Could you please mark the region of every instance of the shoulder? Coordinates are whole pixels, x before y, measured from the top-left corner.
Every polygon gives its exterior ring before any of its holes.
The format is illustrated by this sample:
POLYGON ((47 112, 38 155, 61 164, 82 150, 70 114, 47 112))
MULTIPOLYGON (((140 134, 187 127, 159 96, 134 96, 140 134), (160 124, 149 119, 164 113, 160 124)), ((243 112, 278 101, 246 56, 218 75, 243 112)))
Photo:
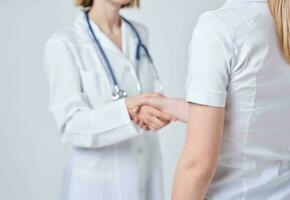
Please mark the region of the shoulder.
POLYGON ((219 37, 231 42, 235 39, 237 30, 238 32, 242 28, 240 27, 245 25, 245 16, 243 16, 243 14, 242 10, 247 9, 245 8, 246 4, 242 3, 226 3, 225 5, 218 9, 207 11, 200 16, 198 20, 197 27, 196 25, 195 31, 200 32, 202 32, 203 36, 203 37, 212 36, 219 37))
POLYGON ((87 41, 89 40, 89 36, 86 33, 87 28, 83 18, 83 13, 81 12, 82 13, 78 13, 74 22, 66 26, 65 26, 58 30, 49 37, 47 41, 47 44, 54 43, 61 43, 66 45, 75 46, 80 46, 83 41, 87 41))
POLYGON ((215 32, 224 31, 229 31, 232 29, 231 24, 232 20, 233 22, 234 20, 235 24, 239 21, 237 19, 237 15, 235 12, 234 8, 222 7, 222 8, 215 10, 208 11, 204 13, 199 17, 198 21, 198 25, 203 28, 209 29, 215 32))
POLYGON ((82 39, 80 33, 80 29, 75 25, 77 24, 72 24, 64 27, 58 30, 54 33, 46 40, 44 48, 44 56, 49 59, 54 60, 58 59, 62 59, 65 57, 71 57, 78 54, 78 50, 81 44, 82 39))
POLYGON ((190 56, 199 56, 200 58, 204 58, 210 56, 214 59, 219 60, 225 59, 228 64, 233 57, 233 53, 235 48, 234 41, 232 33, 228 28, 227 24, 222 20, 220 18, 220 10, 216 10, 212 11, 208 11, 202 14, 199 18, 196 26, 193 32, 191 40, 189 47, 189 52, 188 52, 190 56))
POLYGON ((194 29, 192 37, 192 40, 199 41, 199 43, 201 42, 210 43, 214 41, 232 42, 231 41, 232 39, 231 34, 225 23, 219 18, 217 11, 208 11, 204 13, 199 17, 197 24, 194 29))
POLYGON ((242 32, 247 32, 251 31, 251 23, 249 23, 251 20, 256 14, 249 14, 249 5, 246 3, 242 1, 240 2, 238 1, 233 3, 231 2, 227 3, 219 9, 208 11, 201 15, 198 22, 199 25, 203 25, 200 27, 205 27, 209 29, 214 32, 224 32, 227 34, 231 35, 232 38, 234 38, 242 32))
POLYGON ((52 34, 47 40, 46 45, 48 45, 50 46, 54 44, 72 45, 77 45, 78 41, 79 43, 80 37, 78 33, 77 33, 75 25, 71 25, 64 27, 52 34))

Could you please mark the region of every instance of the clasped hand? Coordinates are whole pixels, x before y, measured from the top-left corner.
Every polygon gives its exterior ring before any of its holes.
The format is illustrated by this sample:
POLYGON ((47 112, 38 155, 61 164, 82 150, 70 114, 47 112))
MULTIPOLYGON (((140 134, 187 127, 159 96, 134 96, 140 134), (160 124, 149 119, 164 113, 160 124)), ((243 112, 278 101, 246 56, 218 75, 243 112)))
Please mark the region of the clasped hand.
POLYGON ((167 113, 166 113, 160 109, 151 105, 150 106, 150 101, 152 101, 152 99, 159 104, 162 104, 162 101, 167 98, 161 95, 162 94, 154 93, 148 93, 140 95, 126 98, 126 103, 129 114, 132 120, 133 121, 140 127, 148 131, 155 131, 159 130, 170 123, 172 121, 176 121, 176 117, 167 113))

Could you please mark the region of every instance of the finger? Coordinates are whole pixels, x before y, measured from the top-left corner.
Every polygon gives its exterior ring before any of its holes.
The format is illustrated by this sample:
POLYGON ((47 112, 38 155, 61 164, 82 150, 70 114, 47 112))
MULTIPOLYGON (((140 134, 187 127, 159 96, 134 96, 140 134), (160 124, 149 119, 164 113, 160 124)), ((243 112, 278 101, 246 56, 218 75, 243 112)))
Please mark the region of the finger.
POLYGON ((139 125, 141 128, 144 124, 140 119, 139 124, 139 125))
POLYGON ((149 129, 149 131, 158 131, 159 129, 151 125, 148 125, 149 129))
POLYGON ((166 113, 156 109, 151 108, 153 109, 149 110, 151 111, 151 114, 159 118, 160 120, 165 121, 176 121, 176 117, 172 115, 166 113))
POLYGON ((148 104, 150 98, 165 98, 161 95, 163 94, 157 93, 146 93, 142 94, 138 96, 137 95, 136 101, 136 105, 139 106, 145 105, 148 104))
POLYGON ((145 114, 144 112, 144 116, 143 121, 148 125, 152 125, 150 126, 156 128, 154 129, 159 129, 163 126, 165 125, 163 124, 170 122, 168 121, 163 121, 157 118, 157 116, 151 113, 156 109, 149 107, 147 107, 146 110, 145 114))
POLYGON ((160 128, 162 128, 170 124, 172 122, 168 121, 170 122, 164 122, 163 126, 160 128))
POLYGON ((140 121, 138 118, 134 117, 133 118, 133 122, 138 125, 140 121))
POLYGON ((149 120, 151 124, 155 126, 155 127, 159 129, 161 127, 164 125, 164 122, 157 118, 156 116, 152 115, 148 118, 148 122, 149 120))
POLYGON ((162 121, 161 119, 162 124, 159 129, 160 129, 168 125, 169 123, 170 125, 170 121, 162 121))
MULTIPOLYGON (((149 120, 149 116, 148 118, 144 118, 144 122, 147 127, 153 126, 152 125, 152 123, 150 119, 149 120)), ((155 125, 153 125, 154 126, 155 128, 155 125)), ((157 127, 158 126, 156 126, 156 127, 157 127)))
POLYGON ((146 131, 150 130, 149 129, 149 128, 146 123, 145 123, 141 120, 140 119, 138 126, 146 131))
POLYGON ((152 117, 148 118, 149 123, 150 122, 149 124, 150 126, 155 128, 155 130, 158 130, 162 128, 170 122, 165 122, 159 119, 154 116, 150 116, 152 117))
POLYGON ((149 131, 150 130, 148 126, 144 124, 143 123, 142 127, 144 130, 149 131))
POLYGON ((150 130, 154 130, 152 129, 157 130, 159 129, 159 125, 154 123, 154 122, 151 118, 150 116, 149 116, 145 118, 144 121, 146 124, 150 129, 150 130))
POLYGON ((149 131, 151 129, 147 126, 145 124, 142 128, 146 131, 149 131))
POLYGON ((147 130, 148 128, 146 124, 140 119, 139 120, 137 125, 141 128, 147 130))
POLYGON ((142 119, 141 121, 146 124, 151 126, 151 128, 154 127, 154 129, 159 129, 163 126, 165 125, 163 124, 170 122, 168 121, 163 121, 159 119, 158 119, 156 115, 151 114, 154 109, 154 108, 149 107, 151 106, 146 106, 146 108, 142 110, 142 115, 140 115, 142 119))

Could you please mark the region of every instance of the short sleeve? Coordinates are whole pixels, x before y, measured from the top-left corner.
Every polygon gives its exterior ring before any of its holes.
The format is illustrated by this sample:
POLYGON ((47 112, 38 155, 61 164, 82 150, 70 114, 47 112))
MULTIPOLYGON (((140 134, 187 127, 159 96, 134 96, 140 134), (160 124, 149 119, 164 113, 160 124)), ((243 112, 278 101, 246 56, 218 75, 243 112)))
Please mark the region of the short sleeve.
POLYGON ((187 98, 187 102, 216 107, 226 107, 227 87, 229 83, 230 70, 230 66, 232 54, 232 49, 231 38, 224 25, 217 18, 213 13, 206 13, 201 16, 194 31, 190 45, 189 52, 189 70, 186 84, 187 98))

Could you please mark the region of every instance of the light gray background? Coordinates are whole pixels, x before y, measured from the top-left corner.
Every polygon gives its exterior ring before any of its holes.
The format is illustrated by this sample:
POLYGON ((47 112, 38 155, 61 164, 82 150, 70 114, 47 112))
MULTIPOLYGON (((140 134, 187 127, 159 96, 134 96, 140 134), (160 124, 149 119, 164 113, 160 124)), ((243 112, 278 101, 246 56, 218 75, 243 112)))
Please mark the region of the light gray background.
MULTIPOLYGON (((72 0, 63 1, 57 0, 0 0, 0 140, 0 200, 57 200, 60 192, 62 172, 70 149, 61 143, 52 118, 47 111, 47 103, 48 97, 46 84, 43 73, 43 47, 46 40, 53 32, 65 25, 71 23, 77 10, 73 5, 72 0)), ((144 23, 150 30, 150 48, 165 86, 167 95, 181 97, 185 96, 184 85, 187 68, 187 49, 192 31, 200 14, 206 10, 217 8, 224 0, 141 0, 142 8, 137 11, 125 11, 125 15, 131 19, 144 23)), ((160 132, 164 162, 164 174, 166 199, 169 200, 171 187, 176 163, 184 141, 186 126, 181 124, 172 124, 160 132)))

